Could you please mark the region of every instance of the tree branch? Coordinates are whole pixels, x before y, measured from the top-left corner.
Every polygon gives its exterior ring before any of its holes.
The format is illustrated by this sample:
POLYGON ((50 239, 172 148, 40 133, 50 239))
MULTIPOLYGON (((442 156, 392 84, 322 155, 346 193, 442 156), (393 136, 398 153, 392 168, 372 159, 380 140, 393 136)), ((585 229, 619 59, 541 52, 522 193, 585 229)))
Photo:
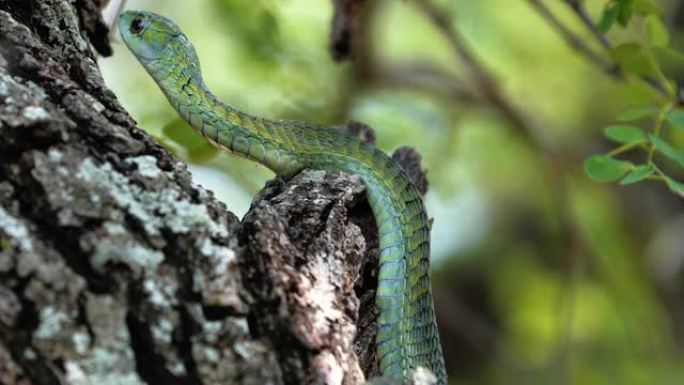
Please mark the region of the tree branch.
MULTIPOLYGON (((571 47, 584 56, 598 67, 603 69, 609 73, 614 73, 617 69, 615 65, 604 58, 595 52, 585 43, 583 39, 579 37, 567 28, 551 11, 542 0, 528 0, 531 6, 536 9, 539 14, 556 30, 567 43, 571 47)), ((602 44, 609 44, 603 36, 599 34, 602 44)))
MULTIPOLYGON (((576 50, 594 64, 606 73, 619 80, 626 80, 619 65, 607 61, 599 56, 585 45, 579 37, 568 29, 544 4, 541 0, 527 0, 549 24, 560 34, 570 47, 576 50)), ((611 42, 597 28, 594 22, 581 1, 575 0, 563 0, 573 11, 578 18, 591 33, 605 50, 609 52, 612 48, 611 42)), ((664 96, 669 97, 670 95, 665 86, 655 79, 648 76, 641 76, 641 79, 657 92, 664 96)), ((678 94, 679 104, 684 102, 678 94)))
POLYGON ((611 50, 611 44, 607 37, 600 32, 597 27, 593 20, 589 14, 581 1, 577 0, 564 0, 565 3, 573 10, 576 15, 592 34, 600 44, 602 46, 607 50, 611 50))
POLYGON ((516 128, 525 136, 534 142, 535 139, 530 124, 502 94, 493 75, 487 70, 485 66, 470 49, 465 41, 454 27, 444 11, 437 6, 432 0, 416 0, 416 3, 424 14, 431 19, 433 23, 446 39, 449 43, 455 55, 464 63, 477 84, 477 88, 481 93, 484 100, 503 114, 511 123, 516 128))

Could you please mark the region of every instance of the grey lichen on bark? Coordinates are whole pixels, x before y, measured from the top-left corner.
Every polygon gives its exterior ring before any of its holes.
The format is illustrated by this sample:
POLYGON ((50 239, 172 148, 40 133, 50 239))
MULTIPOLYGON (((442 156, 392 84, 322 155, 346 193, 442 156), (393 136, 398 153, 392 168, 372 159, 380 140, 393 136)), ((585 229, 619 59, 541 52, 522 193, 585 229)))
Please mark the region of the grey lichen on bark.
POLYGON ((194 184, 185 166, 137 128, 111 92, 104 86, 86 35, 81 32, 79 20, 93 20, 99 7, 96 2, 77 8, 69 1, 0 2, 0 217, 0 383, 61 384, 107 383, 128 384, 157 383, 279 383, 279 368, 271 349, 250 335, 246 319, 247 306, 240 296, 241 285, 237 267, 239 221, 211 193, 194 184))

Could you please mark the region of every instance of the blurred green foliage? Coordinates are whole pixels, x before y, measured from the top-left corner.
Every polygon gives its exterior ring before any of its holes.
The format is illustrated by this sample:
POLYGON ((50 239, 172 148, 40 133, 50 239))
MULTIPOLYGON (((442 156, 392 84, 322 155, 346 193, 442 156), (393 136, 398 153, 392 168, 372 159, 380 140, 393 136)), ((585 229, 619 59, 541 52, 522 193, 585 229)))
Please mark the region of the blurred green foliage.
MULTIPOLYGON (((679 85, 684 79, 684 6, 675 1, 631 0, 544 1, 549 10, 585 45, 610 66, 597 65, 568 44, 530 0, 434 1, 494 81, 498 92, 525 119, 524 128, 486 99, 486 94, 440 28, 413 1, 377 0, 366 12, 371 16, 360 19, 364 52, 355 62, 335 63, 328 52, 332 2, 311 0, 205 0, 201 1, 131 0, 128 7, 157 11, 175 20, 195 43, 208 85, 225 101, 254 114, 276 118, 300 119, 337 126, 351 119, 368 123, 376 130, 379 146, 388 152, 401 145, 412 145, 422 153, 432 189, 426 199, 430 215, 435 217, 432 236, 436 304, 451 384, 667 384, 684 382, 684 220, 681 196, 684 191, 684 112, 679 99, 679 85), (569 4, 580 5, 597 30, 595 35, 569 4)), ((251 162, 215 151, 178 118, 153 83, 122 45, 112 58, 101 62, 108 83, 141 126, 187 160, 198 182, 212 189, 238 216, 247 210, 250 198, 272 174, 251 162)))
POLYGON ((643 31, 637 39, 623 43, 611 49, 610 55, 624 75, 640 77, 643 81, 655 86, 660 93, 650 98, 644 98, 645 106, 634 111, 630 110, 620 113, 621 121, 650 123, 650 133, 646 134, 638 125, 608 125, 604 130, 605 136, 621 145, 604 155, 591 156, 585 163, 585 170, 591 178, 601 181, 611 181, 620 180, 620 184, 630 184, 649 179, 663 181, 674 192, 684 196, 684 185, 657 164, 656 153, 680 168, 684 168, 684 149, 678 149, 670 143, 678 133, 663 132, 667 130, 681 130, 684 125, 684 110, 675 108, 683 99, 674 76, 684 68, 684 54, 670 47, 670 35, 662 17, 661 9, 651 0, 624 0, 609 2, 604 11, 598 26, 600 33, 607 33, 616 21, 625 28, 632 22, 641 21, 643 31), (617 160, 615 156, 624 154, 633 150, 641 150, 644 154, 641 164, 617 160), (635 20, 634 14, 641 16, 643 20, 635 20))

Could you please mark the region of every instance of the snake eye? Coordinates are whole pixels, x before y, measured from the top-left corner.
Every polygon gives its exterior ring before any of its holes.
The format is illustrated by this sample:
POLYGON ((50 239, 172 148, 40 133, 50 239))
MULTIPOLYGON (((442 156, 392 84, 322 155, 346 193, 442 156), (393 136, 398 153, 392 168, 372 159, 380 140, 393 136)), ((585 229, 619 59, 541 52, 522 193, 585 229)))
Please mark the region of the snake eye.
POLYGON ((144 28, 143 22, 142 18, 137 17, 136 16, 131 23, 130 28, 131 33, 136 34, 136 35, 141 33, 144 28))

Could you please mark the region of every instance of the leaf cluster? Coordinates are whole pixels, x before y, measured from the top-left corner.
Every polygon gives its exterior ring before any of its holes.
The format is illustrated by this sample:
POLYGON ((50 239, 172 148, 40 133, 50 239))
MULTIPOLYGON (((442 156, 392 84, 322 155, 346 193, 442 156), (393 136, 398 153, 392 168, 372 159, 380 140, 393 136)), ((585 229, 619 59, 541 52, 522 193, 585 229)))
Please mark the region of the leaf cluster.
POLYGON ((684 150, 676 144, 678 138, 684 137, 684 109, 681 105, 680 93, 675 80, 678 68, 684 68, 684 54, 670 47, 670 35, 663 21, 661 9, 652 0, 611 0, 606 5, 596 29, 604 35, 617 26, 628 27, 635 25, 639 32, 635 38, 610 48, 610 57, 620 69, 621 75, 642 86, 662 91, 645 93, 646 97, 642 106, 621 112, 616 118, 616 123, 606 126, 603 131, 606 138, 615 143, 616 147, 604 154, 592 156, 585 161, 584 167, 587 174, 593 179, 606 182, 617 181, 623 186, 646 180, 663 181, 674 192, 684 196, 684 184, 677 179, 684 167, 684 150))

